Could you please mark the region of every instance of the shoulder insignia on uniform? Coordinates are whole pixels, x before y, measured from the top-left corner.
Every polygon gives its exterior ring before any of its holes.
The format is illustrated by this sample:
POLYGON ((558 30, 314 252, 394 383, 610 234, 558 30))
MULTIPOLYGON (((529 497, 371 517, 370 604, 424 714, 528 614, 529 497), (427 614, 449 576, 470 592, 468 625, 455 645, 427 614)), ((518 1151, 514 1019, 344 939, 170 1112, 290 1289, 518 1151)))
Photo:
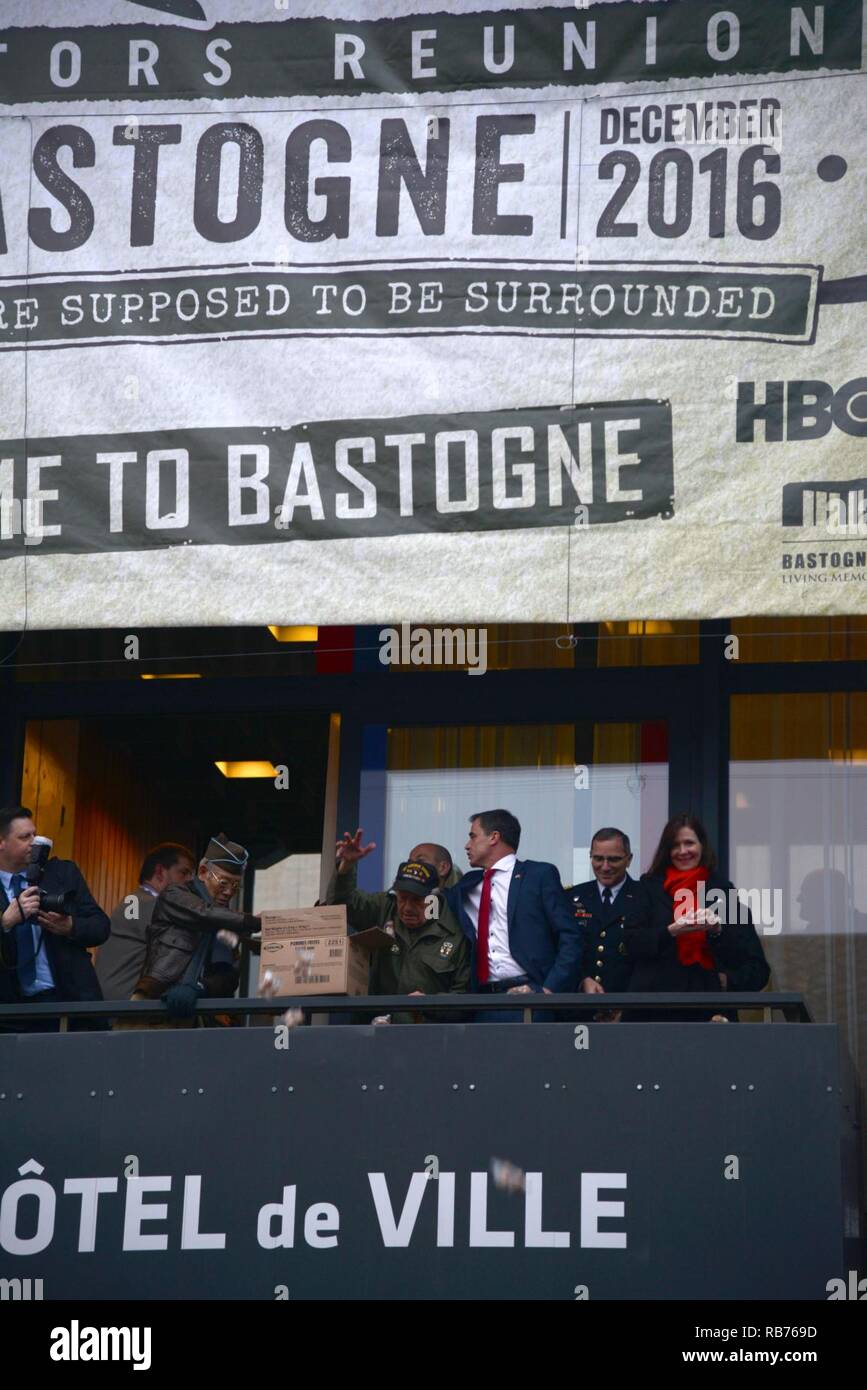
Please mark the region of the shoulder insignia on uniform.
POLYGON ((443 957, 448 957, 452 952, 454 948, 454 941, 445 941, 441 943, 439 954, 443 957))

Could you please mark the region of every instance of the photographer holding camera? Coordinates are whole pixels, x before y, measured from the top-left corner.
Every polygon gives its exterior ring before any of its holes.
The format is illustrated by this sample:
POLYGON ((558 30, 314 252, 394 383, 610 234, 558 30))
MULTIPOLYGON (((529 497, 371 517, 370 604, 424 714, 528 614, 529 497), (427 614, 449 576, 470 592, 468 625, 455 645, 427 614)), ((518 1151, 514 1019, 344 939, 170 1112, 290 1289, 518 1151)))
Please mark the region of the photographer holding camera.
MULTIPOLYGON (((110 921, 92 897, 78 867, 73 862, 49 857, 52 842, 37 835, 30 809, 20 806, 0 810, 0 1002, 60 1002, 103 999, 87 947, 99 946, 109 937, 110 921)), ((59 1031, 59 1021, 51 1019, 13 1022, 6 1031, 59 1031)), ((105 1026, 83 1020, 78 1026, 82 1028, 105 1026)))

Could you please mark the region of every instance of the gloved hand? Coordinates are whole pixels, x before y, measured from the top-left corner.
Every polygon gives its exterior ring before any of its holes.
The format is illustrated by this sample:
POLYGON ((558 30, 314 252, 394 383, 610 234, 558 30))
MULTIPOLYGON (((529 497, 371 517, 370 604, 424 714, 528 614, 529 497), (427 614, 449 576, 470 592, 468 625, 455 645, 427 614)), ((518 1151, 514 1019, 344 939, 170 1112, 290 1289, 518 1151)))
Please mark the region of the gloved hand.
POLYGON ((169 1016, 173 1018, 190 1018, 194 1016, 198 999, 204 992, 200 986, 190 984, 176 983, 170 987, 163 996, 169 1016))

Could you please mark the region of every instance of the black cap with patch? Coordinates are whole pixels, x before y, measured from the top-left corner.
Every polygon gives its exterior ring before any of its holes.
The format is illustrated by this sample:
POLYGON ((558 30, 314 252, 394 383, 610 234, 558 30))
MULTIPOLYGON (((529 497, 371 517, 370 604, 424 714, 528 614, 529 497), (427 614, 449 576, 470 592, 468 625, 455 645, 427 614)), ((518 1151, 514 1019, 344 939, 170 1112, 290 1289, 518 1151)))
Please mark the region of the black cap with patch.
POLYGON ((393 886, 393 890, 402 890, 424 898, 438 888, 439 880, 437 872, 434 866, 422 860, 411 860, 403 862, 399 865, 393 886))

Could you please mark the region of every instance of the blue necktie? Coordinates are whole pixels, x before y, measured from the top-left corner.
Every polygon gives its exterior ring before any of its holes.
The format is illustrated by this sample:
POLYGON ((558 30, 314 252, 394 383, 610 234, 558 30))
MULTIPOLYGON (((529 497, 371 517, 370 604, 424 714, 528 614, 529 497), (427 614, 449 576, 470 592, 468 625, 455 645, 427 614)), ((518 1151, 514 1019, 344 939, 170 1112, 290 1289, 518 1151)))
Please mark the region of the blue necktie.
MULTIPOLYGON (((15 932, 17 955, 17 971, 20 987, 25 991, 34 987, 36 977, 33 932, 30 922, 25 919, 16 926, 15 932)), ((11 895, 14 900, 25 888, 25 877, 19 873, 11 876, 11 895)))

